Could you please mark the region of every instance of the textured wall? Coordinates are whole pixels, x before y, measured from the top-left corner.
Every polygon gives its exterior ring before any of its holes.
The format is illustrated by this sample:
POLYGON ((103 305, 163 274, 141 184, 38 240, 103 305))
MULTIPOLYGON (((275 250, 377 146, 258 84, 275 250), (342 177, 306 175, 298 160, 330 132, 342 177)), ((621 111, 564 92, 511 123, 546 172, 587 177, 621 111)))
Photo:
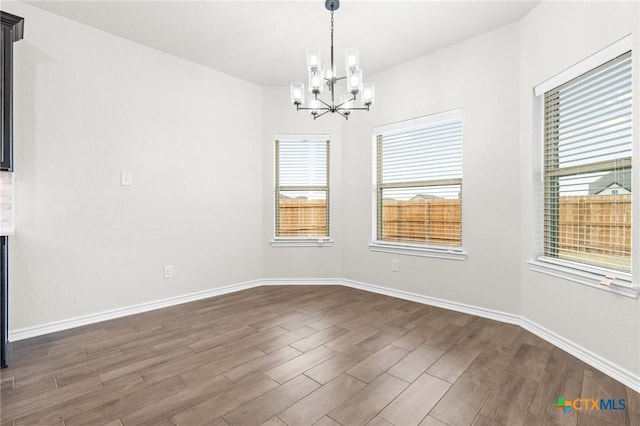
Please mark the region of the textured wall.
POLYGON ((20 3, 3 2, 3 10, 25 17, 25 39, 15 44, 15 144, 16 236, 10 238, 10 329, 17 329, 261 278, 262 274, 262 89, 257 86, 20 3), (120 172, 132 171, 133 186, 120 186, 120 172), (174 265, 174 280, 163 280, 163 265, 174 265))
POLYGON ((519 251, 519 220, 518 79, 519 63, 518 26, 514 24, 421 57, 370 77, 376 84, 378 102, 364 121, 346 124, 343 147, 343 227, 345 231, 344 270, 347 278, 397 289, 511 313, 519 313, 519 263, 521 259, 519 251), (458 261, 373 252, 367 246, 372 237, 372 128, 416 117, 457 109, 463 110, 462 245, 469 255, 466 261, 458 261), (399 259, 399 272, 391 272, 392 259, 399 259))

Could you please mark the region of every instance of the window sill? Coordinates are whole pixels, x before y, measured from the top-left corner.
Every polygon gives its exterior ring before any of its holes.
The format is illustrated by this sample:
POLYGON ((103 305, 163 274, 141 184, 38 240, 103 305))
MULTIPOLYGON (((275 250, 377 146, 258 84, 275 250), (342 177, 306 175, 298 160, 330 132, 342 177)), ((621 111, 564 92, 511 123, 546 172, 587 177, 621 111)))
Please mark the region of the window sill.
POLYGON ((319 238, 277 238, 273 239, 270 243, 272 247, 332 247, 334 243, 333 239, 325 237, 321 237, 319 238))
POLYGON ((621 272, 602 270, 598 268, 582 268, 581 265, 570 263, 540 257, 535 260, 528 261, 530 270, 552 276, 578 283, 591 287, 636 299, 640 293, 640 288, 633 285, 631 275, 621 272), (607 287, 600 284, 600 283, 606 275, 616 277, 607 287))
POLYGON ((443 248, 432 246, 428 246, 408 244, 397 244, 375 241, 369 244, 369 249, 372 251, 419 256, 462 261, 467 259, 467 254, 462 249, 450 248, 443 248))

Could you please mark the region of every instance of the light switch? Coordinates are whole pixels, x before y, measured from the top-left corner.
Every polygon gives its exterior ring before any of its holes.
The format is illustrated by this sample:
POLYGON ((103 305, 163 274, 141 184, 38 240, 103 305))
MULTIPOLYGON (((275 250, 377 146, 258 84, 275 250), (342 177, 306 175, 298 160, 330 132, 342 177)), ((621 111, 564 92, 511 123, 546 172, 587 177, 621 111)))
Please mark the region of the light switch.
POLYGON ((123 171, 122 173, 121 171, 121 186, 131 186, 132 184, 132 172, 127 172, 123 171))

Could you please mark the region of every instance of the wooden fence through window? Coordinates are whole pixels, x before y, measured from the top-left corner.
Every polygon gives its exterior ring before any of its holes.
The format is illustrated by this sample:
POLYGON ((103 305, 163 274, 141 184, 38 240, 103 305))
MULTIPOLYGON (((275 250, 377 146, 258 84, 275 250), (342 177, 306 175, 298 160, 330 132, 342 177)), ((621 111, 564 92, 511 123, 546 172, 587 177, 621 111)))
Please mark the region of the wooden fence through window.
POLYGON ((457 199, 417 199, 408 201, 394 200, 383 200, 383 215, 382 240, 399 241, 440 245, 460 246, 462 233, 461 220, 461 201, 457 199))
MULTIPOLYGON (((560 197, 559 208, 559 248, 561 252, 587 253, 608 256, 631 256, 631 226, 632 222, 631 195, 614 195, 600 196, 591 195, 587 196, 568 196, 560 197)), ((383 209, 382 240, 403 241, 455 246, 460 246, 462 233, 461 212, 461 199, 417 199, 408 201, 396 200, 383 200, 383 209)), ((280 236, 321 236, 327 234, 326 205, 325 200, 289 199, 281 199, 279 215, 280 236)))
POLYGON ((311 236, 327 236, 327 221, 326 200, 293 199, 283 198, 279 200, 279 236, 284 237, 311 236))
POLYGON ((559 251, 564 252, 579 252, 609 256, 618 256, 631 257, 631 249, 632 202, 631 194, 625 195, 612 195, 600 196, 596 195, 580 196, 565 196, 559 198, 559 251))

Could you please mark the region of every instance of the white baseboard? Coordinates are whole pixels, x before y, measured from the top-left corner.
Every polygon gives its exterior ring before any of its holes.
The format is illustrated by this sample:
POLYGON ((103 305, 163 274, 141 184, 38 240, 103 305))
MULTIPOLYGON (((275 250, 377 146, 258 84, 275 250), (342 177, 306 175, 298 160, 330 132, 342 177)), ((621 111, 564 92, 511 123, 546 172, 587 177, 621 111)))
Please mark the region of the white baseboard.
POLYGON ((99 322, 216 296, 260 286, 283 285, 340 285, 438 307, 520 326, 622 383, 635 391, 640 393, 640 375, 631 372, 555 333, 526 318, 513 314, 408 292, 346 279, 334 278, 286 278, 284 279, 264 279, 245 282, 189 294, 73 318, 16 330, 9 332, 9 341, 16 341, 99 322))
POLYGON ((56 332, 127 316, 181 304, 203 299, 222 295, 247 289, 263 285, 261 280, 255 280, 207 290, 144 303, 76 317, 62 320, 40 325, 9 331, 9 341, 13 342, 56 332))
POLYGON ((261 285, 266 285, 270 286, 275 285, 344 285, 344 280, 340 278, 278 278, 276 279, 270 278, 260 280, 261 285))
POLYGON ((640 393, 640 375, 633 373, 573 342, 560 335, 525 318, 521 318, 520 326, 557 347, 574 356, 589 365, 620 382, 632 389, 640 393))
POLYGON ((403 291, 360 282, 343 278, 342 283, 346 286, 389 296, 419 303, 443 308, 473 315, 506 323, 520 325, 520 317, 516 315, 494 310, 469 305, 403 291))

